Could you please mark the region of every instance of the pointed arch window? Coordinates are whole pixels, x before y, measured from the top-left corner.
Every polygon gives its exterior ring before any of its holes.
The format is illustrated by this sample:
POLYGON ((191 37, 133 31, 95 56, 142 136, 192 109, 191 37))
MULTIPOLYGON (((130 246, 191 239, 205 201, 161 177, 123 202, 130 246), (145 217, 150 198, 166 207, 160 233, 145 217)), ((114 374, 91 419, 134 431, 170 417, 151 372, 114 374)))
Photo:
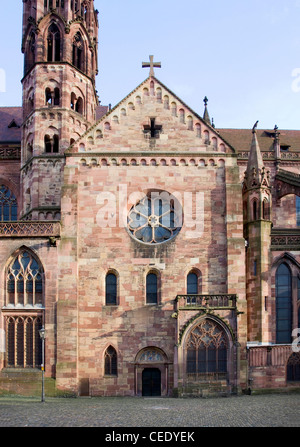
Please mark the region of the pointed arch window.
POLYGON ((73 44, 73 50, 72 61, 73 65, 79 69, 79 70, 84 71, 83 69, 84 63, 83 65, 84 59, 84 45, 82 37, 80 33, 78 31, 74 37, 73 44))
POLYGON ((278 268, 276 272, 276 343, 291 343, 292 325, 292 276, 290 271, 288 267, 284 262, 278 268))
POLYGON ((270 210, 269 201, 265 198, 262 203, 262 212, 263 216, 262 216, 264 220, 269 220, 270 218, 270 210))
POLYGON ((0 185, 0 222, 9 221, 16 221, 17 219, 17 201, 16 197, 8 187, 4 185, 0 185))
POLYGON ((258 218, 258 203, 257 199, 254 199, 252 203, 252 216, 253 220, 257 220, 258 218))
POLYGON ((32 67, 35 61, 35 50, 36 42, 35 33, 33 32, 31 32, 28 42, 28 46, 26 51, 25 62, 25 73, 32 67))
POLYGON ((60 61, 61 59, 60 51, 61 43, 61 39, 60 32, 56 24, 52 23, 49 28, 48 34, 47 45, 48 43, 47 50, 47 61, 49 62, 53 62, 60 61))
POLYGON ((108 273, 106 276, 106 305, 117 305, 117 276, 113 273, 108 273))
POLYGON ((7 286, 6 288, 7 292, 6 307, 32 307, 43 308, 43 274, 42 269, 37 259, 33 257, 31 253, 27 251, 22 251, 14 260, 8 269, 7 278, 6 282, 7 286))
POLYGON ((105 352, 105 356, 104 361, 105 365, 104 370, 105 375, 112 376, 116 376, 117 374, 117 353, 115 349, 111 346, 109 346, 105 352))
POLYGON ((218 324, 208 319, 204 319, 194 328, 187 339, 186 348, 186 369, 187 379, 191 381, 206 380, 208 379, 217 380, 226 378, 227 374, 227 360, 228 346, 226 334, 218 324))
POLYGON ((38 259, 34 257, 30 251, 22 250, 12 261, 7 269, 6 282, 6 301, 2 311, 5 316, 6 348, 6 353, 5 362, 7 367, 34 368, 41 365, 41 340, 39 336, 39 331, 42 327, 43 297, 43 271, 38 259))

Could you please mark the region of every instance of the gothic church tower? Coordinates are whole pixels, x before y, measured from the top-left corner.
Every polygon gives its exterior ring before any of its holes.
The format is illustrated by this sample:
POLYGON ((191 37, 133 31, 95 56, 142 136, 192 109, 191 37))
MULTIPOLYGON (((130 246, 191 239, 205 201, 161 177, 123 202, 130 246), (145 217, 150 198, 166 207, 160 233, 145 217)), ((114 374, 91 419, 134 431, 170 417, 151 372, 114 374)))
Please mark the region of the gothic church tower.
POLYGON ((23 203, 20 218, 28 220, 55 220, 60 218, 61 185, 65 150, 86 131, 95 120, 96 107, 98 102, 95 86, 95 78, 97 74, 97 61, 98 11, 94 10, 94 0, 23 0, 23 27, 22 50, 24 54, 24 76, 22 80, 23 92, 23 114, 21 176, 23 203))

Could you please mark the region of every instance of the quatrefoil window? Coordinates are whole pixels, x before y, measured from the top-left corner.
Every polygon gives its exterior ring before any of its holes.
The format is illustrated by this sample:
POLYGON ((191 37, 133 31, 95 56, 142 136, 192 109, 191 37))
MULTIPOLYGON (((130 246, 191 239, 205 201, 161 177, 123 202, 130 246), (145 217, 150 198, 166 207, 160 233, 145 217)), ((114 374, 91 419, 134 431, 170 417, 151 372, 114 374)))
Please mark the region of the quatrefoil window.
POLYGON ((174 196, 165 191, 151 191, 132 207, 128 215, 128 230, 133 237, 139 241, 149 244, 153 244, 162 243, 171 239, 177 235, 182 226, 182 210, 181 206, 174 196))

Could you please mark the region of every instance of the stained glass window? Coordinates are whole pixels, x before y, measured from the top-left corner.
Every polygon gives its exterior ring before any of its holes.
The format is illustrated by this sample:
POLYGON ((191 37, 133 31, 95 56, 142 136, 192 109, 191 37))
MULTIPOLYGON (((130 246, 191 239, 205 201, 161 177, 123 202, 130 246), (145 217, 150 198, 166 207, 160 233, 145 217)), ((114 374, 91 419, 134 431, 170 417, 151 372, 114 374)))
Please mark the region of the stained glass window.
POLYGON ((15 196, 10 189, 3 185, 0 185, 0 221, 16 221, 17 219, 17 201, 15 196))
POLYGON ((276 274, 276 343, 291 343, 292 323, 292 299, 291 278, 291 274, 289 269, 286 264, 282 263, 278 268, 276 274))
POLYGON ((8 269, 6 285, 7 294, 6 305, 8 307, 24 307, 28 306, 41 307, 43 303, 43 288, 42 269, 35 258, 28 251, 22 251, 14 260, 8 269))
POLYGON ((29 316, 25 315, 17 316, 15 315, 6 317, 6 366, 11 367, 26 368, 30 367, 32 368, 40 366, 42 362, 41 353, 41 340, 39 336, 39 331, 42 326, 42 317, 38 316, 29 316))
POLYGON ((212 379, 222 379, 226 378, 227 370, 227 339, 225 333, 219 325, 208 319, 204 319, 191 332, 187 341, 186 348, 186 370, 188 379, 195 380, 204 380, 208 377, 212 379))
POLYGON ((56 24, 52 23, 49 28, 48 37, 48 48, 47 61, 50 62, 60 61, 60 45, 61 47, 60 33, 58 28, 56 24))

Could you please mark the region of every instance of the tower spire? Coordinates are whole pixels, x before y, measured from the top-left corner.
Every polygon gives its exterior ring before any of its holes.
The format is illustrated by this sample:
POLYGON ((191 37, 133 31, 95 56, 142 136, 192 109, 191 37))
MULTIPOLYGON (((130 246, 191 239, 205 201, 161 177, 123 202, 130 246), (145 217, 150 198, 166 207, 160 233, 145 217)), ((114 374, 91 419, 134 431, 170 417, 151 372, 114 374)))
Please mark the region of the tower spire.
POLYGON ((204 121, 211 125, 211 122, 207 107, 208 99, 205 95, 205 98, 203 100, 205 108, 204 109, 204 113, 203 117, 204 121))
POLYGON ((252 129, 252 139, 249 157, 248 160, 247 169, 245 175, 245 181, 248 188, 256 186, 260 186, 265 178, 265 169, 262 156, 257 137, 256 129, 258 124, 257 120, 252 129))

